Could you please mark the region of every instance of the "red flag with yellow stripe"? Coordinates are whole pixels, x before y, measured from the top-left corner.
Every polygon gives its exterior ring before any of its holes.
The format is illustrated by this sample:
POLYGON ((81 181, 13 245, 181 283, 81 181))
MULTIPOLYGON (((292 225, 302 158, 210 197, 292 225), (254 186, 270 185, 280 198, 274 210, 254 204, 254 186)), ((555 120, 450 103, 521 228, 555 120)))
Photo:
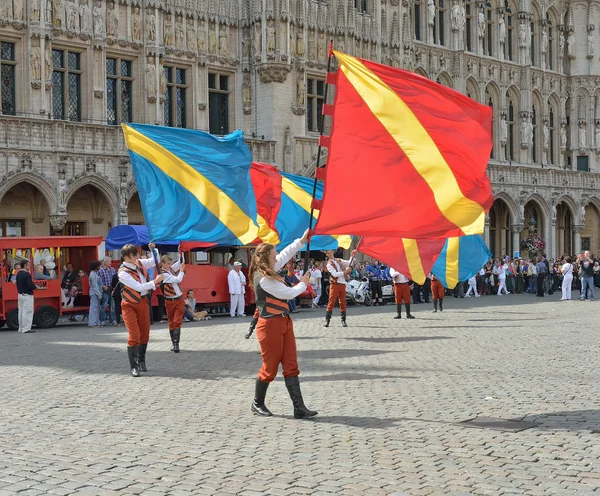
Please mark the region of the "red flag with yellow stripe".
POLYGON ((335 52, 340 70, 329 81, 335 84, 335 104, 323 111, 333 116, 331 136, 321 142, 330 149, 324 175, 324 192, 315 234, 351 233, 355 235, 392 236, 402 238, 443 238, 483 233, 485 216, 493 201, 491 186, 486 171, 492 145, 492 110, 451 89, 447 88, 416 74, 335 52))

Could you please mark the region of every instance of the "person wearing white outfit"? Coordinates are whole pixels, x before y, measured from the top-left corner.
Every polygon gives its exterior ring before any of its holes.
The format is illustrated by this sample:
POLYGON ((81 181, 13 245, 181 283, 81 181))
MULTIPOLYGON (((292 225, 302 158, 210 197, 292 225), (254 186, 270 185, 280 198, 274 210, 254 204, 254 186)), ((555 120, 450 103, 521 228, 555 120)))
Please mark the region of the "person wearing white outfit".
POLYGON ((571 300, 571 290, 573 278, 573 265, 571 264, 571 260, 568 256, 562 266, 561 271, 563 275, 562 288, 562 296, 561 300, 571 300))
POLYGON ((497 295, 501 295, 503 289, 506 295, 511 294, 507 291, 506 284, 506 274, 508 270, 508 266, 505 262, 497 266, 494 271, 498 276, 499 286, 498 290, 497 295))
POLYGON ((312 303, 312 308, 318 308, 318 303, 320 300, 322 293, 322 273, 320 269, 320 262, 316 261, 314 265, 313 269, 310 274, 310 283, 316 295, 312 303))
POLYGON ((468 282, 469 288, 465 296, 470 298, 471 293, 474 293, 475 297, 479 297, 480 296, 477 291, 477 284, 476 277, 475 275, 469 279, 468 282))
POLYGON ((231 317, 235 317, 237 311, 237 316, 245 316, 244 312, 245 304, 245 293, 246 279, 244 275, 241 271, 242 263, 237 261, 233 263, 233 268, 228 275, 228 281, 230 297, 230 313, 231 317))

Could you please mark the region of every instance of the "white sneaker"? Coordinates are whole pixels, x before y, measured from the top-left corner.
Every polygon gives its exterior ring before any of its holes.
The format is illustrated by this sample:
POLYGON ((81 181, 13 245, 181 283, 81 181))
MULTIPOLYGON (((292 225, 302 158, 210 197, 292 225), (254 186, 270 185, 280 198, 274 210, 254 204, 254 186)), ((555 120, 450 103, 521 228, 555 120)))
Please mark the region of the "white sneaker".
POLYGON ((465 295, 466 298, 470 298, 471 296, 467 294, 468 295, 465 295))
POLYGON ((510 292, 506 292, 506 295, 512 294, 510 292))
POLYGON ((476 294, 475 297, 479 297, 482 295, 476 294))

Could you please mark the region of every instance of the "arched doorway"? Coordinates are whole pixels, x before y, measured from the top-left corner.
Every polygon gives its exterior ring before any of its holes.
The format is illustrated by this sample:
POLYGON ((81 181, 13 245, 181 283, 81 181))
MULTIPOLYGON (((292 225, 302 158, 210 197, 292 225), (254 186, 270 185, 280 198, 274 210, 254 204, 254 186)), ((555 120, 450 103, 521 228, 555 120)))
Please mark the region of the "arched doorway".
POLYGON ((574 255, 574 232, 573 228, 574 224, 573 217, 573 213, 565 201, 561 201, 556 207, 556 255, 559 257, 563 255, 574 255))
MULTIPOLYGON (((546 238, 546 220, 542 208, 538 202, 534 200, 529 200, 524 207, 524 220, 525 224, 520 236, 521 241, 531 233, 529 232, 534 232, 545 241, 547 250, 548 242, 546 238)), ((529 256, 525 252, 522 256, 529 256)))
POLYGON ((110 203, 102 191, 92 185, 88 184, 77 189, 71 196, 67 205, 67 222, 63 230, 54 234, 69 236, 78 236, 82 235, 91 236, 101 236, 105 237, 112 226, 113 214, 110 203))
POLYGON ((128 224, 133 225, 145 225, 145 220, 142 212, 140 200, 138 192, 135 192, 129 201, 127 209, 128 219, 128 224))
POLYGON ((490 250, 494 257, 502 257, 512 254, 511 245, 511 235, 510 231, 511 221, 511 215, 507 203, 501 199, 496 199, 493 204, 489 212, 490 240, 490 250))
POLYGON ((593 254, 598 255, 600 251, 600 211, 597 203, 589 203, 585 208, 585 220, 583 229, 581 232, 581 251, 590 250, 593 254))
POLYGON ((5 194, 0 201, 0 237, 25 236, 47 236, 49 233, 49 208, 45 197, 36 186, 26 182, 21 182, 9 189, 5 194))

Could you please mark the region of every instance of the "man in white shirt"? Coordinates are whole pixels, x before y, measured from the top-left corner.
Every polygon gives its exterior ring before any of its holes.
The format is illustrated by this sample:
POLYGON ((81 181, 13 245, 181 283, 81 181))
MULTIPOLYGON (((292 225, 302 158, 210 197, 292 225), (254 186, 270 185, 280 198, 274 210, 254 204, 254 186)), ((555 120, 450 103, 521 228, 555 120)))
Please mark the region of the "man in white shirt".
MULTIPOLYGON (((325 252, 327 259, 327 270, 330 275, 329 298, 326 313, 326 321, 324 327, 328 327, 332 316, 332 312, 335 305, 336 300, 339 300, 341 315, 342 326, 347 328, 346 317, 346 276, 350 274, 352 270, 349 266, 350 260, 335 259, 333 250, 328 250, 325 252)), ((352 260, 356 254, 357 250, 354 250, 351 255, 352 260)))
POLYGON ((499 285, 497 295, 502 295, 502 291, 503 289, 506 295, 511 294, 507 291, 506 284, 506 276, 508 269, 508 265, 504 262, 500 262, 495 268, 495 273, 498 277, 499 285))
POLYGON ((242 263, 238 261, 233 263, 233 268, 228 275, 228 281, 230 297, 230 317, 235 317, 237 311, 237 316, 245 316, 244 312, 245 304, 245 290, 246 280, 244 275, 241 271, 242 263))
POLYGON ((397 308, 397 315, 394 319, 401 319, 401 313, 402 303, 404 302, 406 309, 408 319, 414 319, 410 311, 410 294, 409 279, 401 273, 390 267, 390 275, 393 279, 394 285, 395 300, 397 308))
POLYGON ((320 269, 321 264, 322 263, 318 261, 314 263, 313 271, 312 269, 310 277, 310 283, 314 291, 316 296, 313 300, 312 307, 314 308, 318 308, 318 303, 321 297, 322 293, 322 273, 320 269))

